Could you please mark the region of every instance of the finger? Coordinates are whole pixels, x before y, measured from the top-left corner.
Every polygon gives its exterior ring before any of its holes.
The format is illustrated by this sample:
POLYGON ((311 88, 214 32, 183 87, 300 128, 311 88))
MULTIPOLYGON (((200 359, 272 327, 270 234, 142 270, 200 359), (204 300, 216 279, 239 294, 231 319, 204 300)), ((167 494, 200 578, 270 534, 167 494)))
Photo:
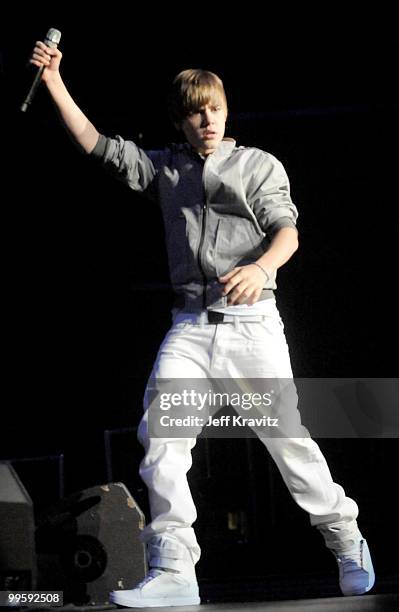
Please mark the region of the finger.
POLYGON ((228 305, 231 305, 242 304, 246 302, 246 298, 242 296, 242 293, 241 295, 237 295, 228 299, 228 305))
POLYGON ((231 278, 225 286, 222 292, 222 295, 226 295, 232 291, 242 280, 241 278, 236 275, 235 276, 231 278))
POLYGON ((261 294, 261 290, 255 290, 251 295, 249 299, 248 300, 248 305, 252 305, 256 303, 258 301, 261 294))
POLYGON ((36 41, 35 46, 42 50, 46 52, 48 52, 49 49, 52 49, 46 45, 41 41, 36 41))
POLYGON ((233 270, 226 274, 222 276, 218 277, 218 280, 222 282, 226 282, 239 271, 241 270, 241 267, 237 267, 233 269, 233 270))
POLYGON ((34 65, 40 68, 45 64, 41 61, 40 62, 32 59, 27 62, 32 65, 34 65))
POLYGON ((46 57, 51 57, 57 54, 57 48, 49 47, 40 41, 36 41, 35 46, 33 52, 43 56, 46 57))
POLYGON ((252 295, 252 291, 248 288, 246 288, 241 294, 236 302, 240 304, 249 303, 249 301, 252 295))
POLYGON ((251 293, 251 292, 248 288, 248 286, 241 283, 240 285, 236 287, 234 291, 230 294, 229 299, 229 303, 243 303, 247 300, 251 293))
POLYGON ((51 57, 47 55, 39 53, 33 53, 32 58, 36 62, 40 62, 40 63, 45 65, 49 65, 51 61, 51 57))
POLYGON ((47 53, 48 47, 39 41, 37 41, 34 48, 33 52, 39 55, 45 56, 44 55, 47 53))
POLYGON ((241 294, 235 301, 235 304, 240 304, 238 305, 246 304, 248 300, 247 296, 245 294, 241 294))

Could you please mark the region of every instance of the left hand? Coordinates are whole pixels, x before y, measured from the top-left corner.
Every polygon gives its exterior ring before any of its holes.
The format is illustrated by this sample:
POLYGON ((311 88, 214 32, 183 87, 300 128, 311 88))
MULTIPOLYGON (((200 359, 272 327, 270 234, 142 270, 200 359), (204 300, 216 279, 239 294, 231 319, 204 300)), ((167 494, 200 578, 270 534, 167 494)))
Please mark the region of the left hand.
POLYGON ((251 305, 257 302, 265 285, 266 277, 263 271, 257 265, 251 264, 235 268, 225 275, 218 278, 219 282, 226 283, 222 293, 223 296, 229 294, 228 301, 228 305, 249 303, 247 304, 251 305))

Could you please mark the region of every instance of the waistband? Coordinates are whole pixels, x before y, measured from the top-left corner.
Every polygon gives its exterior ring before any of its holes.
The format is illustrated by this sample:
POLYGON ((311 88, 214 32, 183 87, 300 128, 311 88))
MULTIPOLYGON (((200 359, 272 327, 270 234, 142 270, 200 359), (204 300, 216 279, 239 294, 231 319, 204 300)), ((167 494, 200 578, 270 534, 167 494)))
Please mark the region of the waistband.
POLYGON ((192 312, 194 313, 183 311, 176 314, 173 321, 174 324, 183 323, 191 323, 195 325, 229 323, 233 323, 237 324, 239 321, 248 322, 260 322, 265 319, 265 315, 232 315, 210 310, 199 312, 192 312))
MULTIPOLYGON (((202 309, 202 295, 192 300, 183 294, 175 294, 173 305, 174 308, 178 308, 188 312, 200 312, 202 309)), ((207 308, 211 308, 213 309, 220 308, 224 308, 228 306, 227 300, 227 296, 223 296, 216 301, 211 304, 207 304, 207 308)), ((263 289, 258 301, 274 298, 275 296, 273 289, 263 289)))

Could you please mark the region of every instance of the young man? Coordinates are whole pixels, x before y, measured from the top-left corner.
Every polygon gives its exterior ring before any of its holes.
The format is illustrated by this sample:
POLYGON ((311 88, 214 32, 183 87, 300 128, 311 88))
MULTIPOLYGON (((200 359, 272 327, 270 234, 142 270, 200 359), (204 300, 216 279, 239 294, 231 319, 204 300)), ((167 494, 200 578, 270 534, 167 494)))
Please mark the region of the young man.
MULTIPOLYGON (((171 279, 176 295, 173 324, 160 347, 150 380, 177 379, 292 379, 290 360, 282 323, 274 297, 276 271, 291 257, 298 247, 296 226, 297 210, 290 198, 289 183, 283 166, 275 157, 256 148, 237 147, 232 139, 224 138, 227 104, 222 82, 215 74, 201 70, 185 70, 175 78, 169 101, 171 117, 177 129, 183 131, 187 144, 169 146, 163 151, 143 151, 132 142, 100 135, 71 98, 59 74, 61 52, 38 41, 30 61, 37 66, 44 65, 43 79, 71 136, 85 152, 95 158, 131 188, 160 203, 164 218, 171 279)), ((130 589, 112 592, 111 602, 130 607, 200 604, 195 567, 201 553, 192 527, 197 515, 185 476, 191 465, 191 451, 196 441, 195 437, 157 438, 149 434, 148 413, 145 409, 138 434, 146 452, 139 471, 148 488, 152 519, 141 535, 147 545, 150 571, 144 580, 130 589)), ((298 419, 299 436, 260 437, 276 463, 293 498, 309 515, 311 524, 319 529, 338 561, 341 589, 344 595, 364 594, 374 585, 374 572, 367 544, 357 526, 358 507, 333 480, 321 451, 298 419)), ((290 412, 296 418, 296 405, 290 412)))

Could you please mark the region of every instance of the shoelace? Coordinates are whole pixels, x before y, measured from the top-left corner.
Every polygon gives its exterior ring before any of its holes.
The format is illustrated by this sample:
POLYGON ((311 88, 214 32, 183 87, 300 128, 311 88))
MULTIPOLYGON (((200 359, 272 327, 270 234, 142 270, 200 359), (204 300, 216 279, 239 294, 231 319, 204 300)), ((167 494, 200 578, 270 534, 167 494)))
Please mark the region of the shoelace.
POLYGON ((350 569, 351 564, 356 566, 356 568, 363 567, 363 543, 361 542, 360 544, 350 550, 346 551, 335 551, 336 556, 346 570, 350 569))

